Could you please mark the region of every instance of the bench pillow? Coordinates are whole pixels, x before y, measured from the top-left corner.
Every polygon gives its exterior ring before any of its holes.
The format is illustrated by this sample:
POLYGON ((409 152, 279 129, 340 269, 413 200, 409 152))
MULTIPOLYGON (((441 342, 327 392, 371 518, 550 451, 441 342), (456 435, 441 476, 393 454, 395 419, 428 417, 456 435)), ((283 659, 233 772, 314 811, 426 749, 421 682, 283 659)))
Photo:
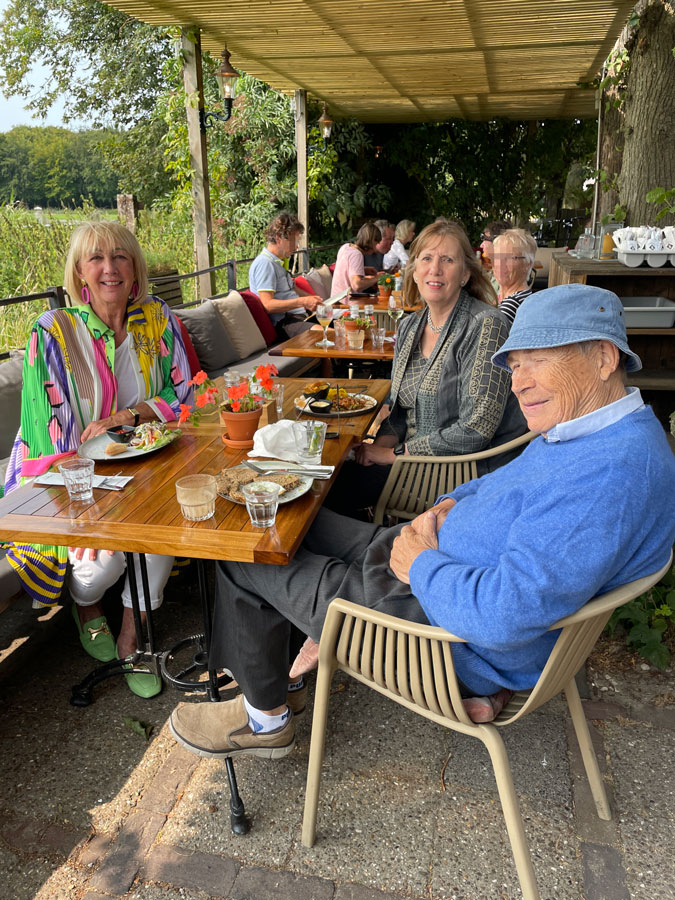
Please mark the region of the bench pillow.
POLYGON ((236 350, 238 359, 243 359, 259 351, 266 349, 267 344, 250 311, 238 291, 231 291, 226 297, 213 299, 212 301, 221 318, 222 323, 228 334, 232 344, 236 350))
POLYGON ((268 347, 275 342, 278 338, 275 327, 259 297, 253 291, 247 290, 241 290, 240 294, 252 315, 268 347))
POLYGON ((240 356, 224 325, 217 309, 211 299, 191 308, 174 310, 179 320, 183 322, 188 332, 202 368, 208 371, 219 370, 238 360, 240 356))
MULTIPOLYGON (((302 291, 309 295, 314 295, 317 293, 305 276, 298 276, 293 279, 295 287, 297 291, 302 291)), ((322 297, 322 294, 317 295, 322 297)))
POLYGON ((324 299, 328 299, 331 295, 332 285, 332 275, 327 265, 324 265, 317 269, 313 268, 308 271, 304 276, 313 289, 313 292, 324 299))
POLYGON ((196 373, 202 369, 201 365, 188 331, 183 321, 178 317, 178 321, 190 368, 191 377, 194 377, 196 373))

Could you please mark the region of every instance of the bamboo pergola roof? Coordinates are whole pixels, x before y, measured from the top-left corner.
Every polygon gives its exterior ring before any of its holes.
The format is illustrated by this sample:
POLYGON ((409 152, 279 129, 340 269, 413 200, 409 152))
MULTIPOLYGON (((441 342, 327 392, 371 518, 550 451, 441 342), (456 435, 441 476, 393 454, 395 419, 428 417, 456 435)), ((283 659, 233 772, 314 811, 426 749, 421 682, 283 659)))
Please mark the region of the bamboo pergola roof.
POLYGON ((501 116, 520 119, 594 116, 594 92, 577 85, 592 80, 615 43, 635 0, 468 0, 173 0, 108 0, 114 7, 151 25, 198 25, 202 30, 202 46, 217 57, 227 44, 234 66, 285 92, 304 89, 315 98, 326 101, 333 116, 353 116, 365 122, 407 122, 440 121, 450 118, 485 119, 501 116))

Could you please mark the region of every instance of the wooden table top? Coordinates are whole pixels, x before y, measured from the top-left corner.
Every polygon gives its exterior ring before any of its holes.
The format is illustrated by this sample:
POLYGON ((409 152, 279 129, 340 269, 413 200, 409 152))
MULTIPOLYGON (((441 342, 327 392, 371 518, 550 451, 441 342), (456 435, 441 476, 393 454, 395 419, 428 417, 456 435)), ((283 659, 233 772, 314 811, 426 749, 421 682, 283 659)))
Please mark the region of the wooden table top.
MULTIPOLYGON (((279 508, 275 526, 265 531, 251 527, 245 507, 217 496, 215 517, 202 522, 189 522, 183 519, 175 494, 175 480, 183 475, 200 473, 217 474, 225 467, 239 464, 246 453, 224 447, 220 425, 201 424, 197 426, 181 426, 183 433, 179 439, 158 451, 132 461, 114 458, 96 463, 96 473, 134 475, 133 479, 122 492, 94 489, 94 504, 70 503, 64 486, 27 485, 0 499, 0 540, 98 548, 203 558, 284 564, 292 558, 320 507, 333 481, 315 481, 307 494, 279 508)), ((336 475, 354 439, 353 432, 341 432, 338 439, 326 440, 322 462, 336 466, 336 475)))
MULTIPOLYGON (((388 312, 389 306, 387 301, 380 301, 376 295, 373 295, 373 301, 369 301, 359 297, 359 304, 361 309, 368 304, 372 305, 375 311, 384 312, 388 312)), ((404 313, 410 313, 418 311, 423 308, 423 304, 418 304, 414 306, 404 306, 404 313)), ((348 309, 348 304, 344 303, 335 304, 335 308, 340 309, 348 309)))
MULTIPOLYGON (((182 436, 169 446, 134 460, 114 458, 95 462, 96 473, 133 475, 133 479, 122 492, 94 489, 94 504, 71 503, 63 486, 27 485, 0 499, 0 540, 41 543, 252 562, 287 564, 293 557, 319 509, 353 442, 362 439, 387 395, 389 380, 372 380, 364 384, 341 379, 337 382, 353 391, 361 388, 379 401, 376 407, 363 415, 345 418, 326 418, 330 430, 339 431, 338 438, 325 441, 322 463, 337 467, 331 481, 315 481, 307 494, 279 507, 275 527, 264 530, 252 528, 245 507, 217 496, 214 517, 202 522, 187 522, 182 516, 175 495, 175 481, 184 474, 218 474, 223 468, 240 464, 247 451, 230 449, 222 443, 222 428, 217 419, 203 419, 199 426, 182 425, 182 436)), ((295 418, 294 398, 300 394, 308 379, 278 379, 285 384, 284 411, 288 418, 295 418)))
MULTIPOLYGON (((365 339, 363 350, 351 350, 347 347, 343 348, 331 347, 325 349, 314 345, 321 339, 321 334, 316 331, 305 331, 282 343, 268 349, 269 356, 307 357, 321 359, 374 360, 392 361, 394 356, 394 346, 392 342, 386 340, 382 350, 374 350, 370 340, 365 339)), ((328 329, 328 339, 334 341, 334 333, 332 329, 328 329)), ((386 332, 387 337, 391 337, 394 332, 386 332)))

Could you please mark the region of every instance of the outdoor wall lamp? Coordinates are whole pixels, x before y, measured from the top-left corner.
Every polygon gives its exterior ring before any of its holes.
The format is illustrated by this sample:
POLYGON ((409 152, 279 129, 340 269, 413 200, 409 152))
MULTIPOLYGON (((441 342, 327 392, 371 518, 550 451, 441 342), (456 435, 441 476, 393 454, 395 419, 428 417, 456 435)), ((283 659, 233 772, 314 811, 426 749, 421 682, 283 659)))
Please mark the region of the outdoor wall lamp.
POLYGON ((200 127, 203 133, 207 128, 216 123, 212 120, 227 122, 231 115, 234 96, 234 89, 236 80, 239 76, 239 72, 233 67, 230 61, 230 55, 226 46, 221 55, 221 64, 214 74, 218 80, 221 95, 224 102, 224 113, 200 110, 200 127))
POLYGON ((324 101, 322 114, 317 123, 322 131, 324 150, 326 150, 327 142, 331 135, 332 127, 334 123, 327 113, 327 107, 324 101))

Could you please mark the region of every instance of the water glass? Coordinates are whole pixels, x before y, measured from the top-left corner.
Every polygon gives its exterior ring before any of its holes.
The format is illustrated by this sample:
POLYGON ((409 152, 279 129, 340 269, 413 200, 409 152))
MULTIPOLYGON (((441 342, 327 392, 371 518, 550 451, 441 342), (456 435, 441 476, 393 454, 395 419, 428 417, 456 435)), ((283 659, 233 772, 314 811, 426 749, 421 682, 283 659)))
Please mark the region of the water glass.
POLYGON ((216 484, 216 478, 212 475, 202 474, 184 476, 175 482, 177 500, 180 505, 182 514, 185 519, 191 521, 201 521, 211 518, 214 514, 217 489, 216 484))
POLYGON ((364 305, 364 315, 367 317, 372 317, 374 314, 374 305, 372 304, 368 304, 364 305))
POLYGON ((284 393, 284 384, 278 383, 274 387, 275 393, 275 405, 276 411, 278 416, 281 416, 283 411, 284 393))
POLYGON ((362 350, 366 333, 362 330, 357 331, 348 331, 346 335, 348 347, 351 350, 362 350))
POLYGON ((224 382, 226 388, 239 385, 243 379, 242 373, 235 369, 229 369, 224 374, 224 382))
POLYGON ((70 501, 93 502, 93 488, 94 460, 77 458, 68 460, 57 465, 62 476, 70 501))
POLYGON ((360 313, 360 308, 358 302, 349 302, 349 314, 350 318, 358 318, 360 313))
POLYGON ((281 485, 259 480, 242 486, 242 492, 245 498, 247 511, 250 519, 251 525, 255 527, 266 528, 273 526, 275 522, 278 505, 279 495, 282 489, 281 485))
POLYGON ((337 315, 337 310, 333 322, 336 349, 344 349, 346 345, 346 331, 344 321, 342 315, 337 315))
POLYGON ((385 333, 385 328, 371 328, 371 337, 372 345, 374 350, 382 350, 384 345, 385 333))
POLYGON ((314 420, 294 422, 293 431, 298 461, 302 464, 309 465, 316 465, 321 464, 321 460, 326 431, 326 423, 314 420))

